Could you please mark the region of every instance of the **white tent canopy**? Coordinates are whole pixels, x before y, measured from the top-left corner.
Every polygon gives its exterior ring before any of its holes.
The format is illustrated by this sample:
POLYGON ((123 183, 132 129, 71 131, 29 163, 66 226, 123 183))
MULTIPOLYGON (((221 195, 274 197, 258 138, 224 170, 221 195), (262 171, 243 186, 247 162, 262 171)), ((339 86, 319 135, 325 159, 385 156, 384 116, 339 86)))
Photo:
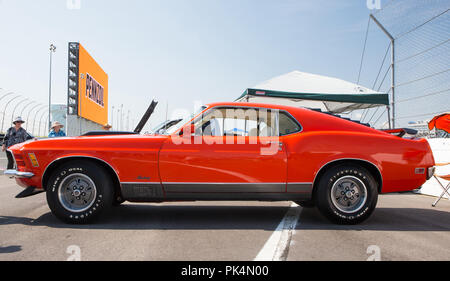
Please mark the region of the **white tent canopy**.
POLYGON ((297 71, 292 72, 270 79, 246 90, 242 96, 237 99, 237 101, 263 103, 272 103, 313 108, 319 108, 324 111, 339 113, 384 105, 388 105, 388 95, 367 88, 350 82, 335 78, 313 74, 297 71))

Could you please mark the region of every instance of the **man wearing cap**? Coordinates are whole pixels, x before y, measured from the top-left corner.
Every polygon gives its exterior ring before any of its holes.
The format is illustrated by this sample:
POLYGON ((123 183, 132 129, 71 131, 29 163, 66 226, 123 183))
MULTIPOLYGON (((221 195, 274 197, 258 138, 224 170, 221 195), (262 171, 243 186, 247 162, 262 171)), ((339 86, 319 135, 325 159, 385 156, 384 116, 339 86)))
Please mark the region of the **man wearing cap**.
MULTIPOLYGON (((15 118, 13 122, 14 126, 8 129, 5 135, 4 140, 2 147, 2 151, 6 151, 7 148, 16 144, 21 143, 26 141, 27 140, 35 138, 29 134, 23 127, 22 129, 22 124, 26 122, 19 116, 20 117, 15 118)), ((8 161, 7 168, 8 169, 13 169, 14 167, 14 161, 12 155, 9 154, 11 153, 7 153, 6 152, 8 161)))
POLYGON ((63 125, 57 121, 56 121, 52 123, 52 125, 51 130, 48 136, 50 138, 61 137, 65 137, 66 135, 64 131, 61 129, 65 126, 63 125))

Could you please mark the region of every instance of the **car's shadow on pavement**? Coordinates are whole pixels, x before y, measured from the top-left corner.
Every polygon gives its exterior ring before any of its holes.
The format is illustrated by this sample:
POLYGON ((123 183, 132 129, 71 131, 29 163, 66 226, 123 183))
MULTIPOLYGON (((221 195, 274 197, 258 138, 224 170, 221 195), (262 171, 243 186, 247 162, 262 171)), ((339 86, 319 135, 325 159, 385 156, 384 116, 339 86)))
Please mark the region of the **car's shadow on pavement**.
MULTIPOLYGON (((287 211, 289 207, 277 206, 216 206, 212 205, 190 206, 143 205, 127 204, 114 208, 103 215, 96 221, 90 224, 82 225, 74 225, 66 224, 60 221, 49 212, 35 219, 23 217, 0 216, 0 226, 18 224, 33 226, 46 226, 52 228, 85 229, 120 229, 141 230, 162 229, 166 230, 229 229, 258 229, 274 231, 287 211)), ((296 229, 301 230, 361 230, 384 231, 450 231, 450 212, 442 211, 435 209, 404 208, 377 208, 368 220, 358 225, 336 225, 329 222, 314 208, 303 208, 296 229)))
POLYGON ((407 208, 389 208, 377 207, 369 219, 360 224, 354 225, 340 225, 332 224, 322 216, 316 208, 304 208, 299 219, 301 223, 297 224, 296 229, 300 230, 304 229, 315 230, 358 230, 381 231, 450 231, 450 212, 433 209, 407 208))
POLYGON ((5 254, 18 252, 22 250, 22 246, 18 245, 14 245, 12 246, 8 246, 4 247, 0 246, 0 254, 5 254))

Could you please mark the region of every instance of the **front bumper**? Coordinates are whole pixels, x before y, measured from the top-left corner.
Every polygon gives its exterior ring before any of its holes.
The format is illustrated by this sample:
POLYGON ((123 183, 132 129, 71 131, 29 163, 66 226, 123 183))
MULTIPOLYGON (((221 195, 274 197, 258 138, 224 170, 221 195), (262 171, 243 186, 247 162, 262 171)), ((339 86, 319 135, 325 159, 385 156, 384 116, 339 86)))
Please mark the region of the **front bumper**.
POLYGON ((17 178, 30 178, 34 177, 34 174, 30 172, 23 172, 15 170, 5 170, 4 173, 5 177, 6 176, 17 178))

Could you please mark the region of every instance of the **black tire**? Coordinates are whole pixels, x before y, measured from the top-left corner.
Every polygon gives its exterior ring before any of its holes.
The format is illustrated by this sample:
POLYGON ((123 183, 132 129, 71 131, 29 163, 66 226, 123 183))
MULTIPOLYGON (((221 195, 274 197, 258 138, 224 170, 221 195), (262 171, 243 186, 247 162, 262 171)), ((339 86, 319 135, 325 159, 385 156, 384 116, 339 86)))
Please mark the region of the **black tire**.
POLYGON ((308 201, 294 201, 295 203, 304 208, 314 208, 315 206, 315 202, 312 200, 308 201))
POLYGON ((121 204, 125 202, 125 201, 122 197, 118 196, 114 198, 112 204, 113 207, 117 207, 121 205, 121 204))
POLYGON ((378 196, 378 185, 374 178, 368 170, 358 165, 344 165, 335 166, 331 168, 323 174, 319 181, 315 195, 316 205, 321 213, 332 222, 339 224, 357 224, 367 219, 372 213, 376 207, 378 196), (332 198, 332 192, 336 195, 332 198))
POLYGON ((102 212, 112 206, 114 190, 112 181, 110 176, 105 169, 95 163, 83 160, 76 160, 64 164, 53 172, 48 182, 46 192, 48 205, 55 216, 66 223, 77 224, 82 224, 90 222, 97 218, 102 212), (74 196, 75 189, 78 191, 79 197, 74 196))

